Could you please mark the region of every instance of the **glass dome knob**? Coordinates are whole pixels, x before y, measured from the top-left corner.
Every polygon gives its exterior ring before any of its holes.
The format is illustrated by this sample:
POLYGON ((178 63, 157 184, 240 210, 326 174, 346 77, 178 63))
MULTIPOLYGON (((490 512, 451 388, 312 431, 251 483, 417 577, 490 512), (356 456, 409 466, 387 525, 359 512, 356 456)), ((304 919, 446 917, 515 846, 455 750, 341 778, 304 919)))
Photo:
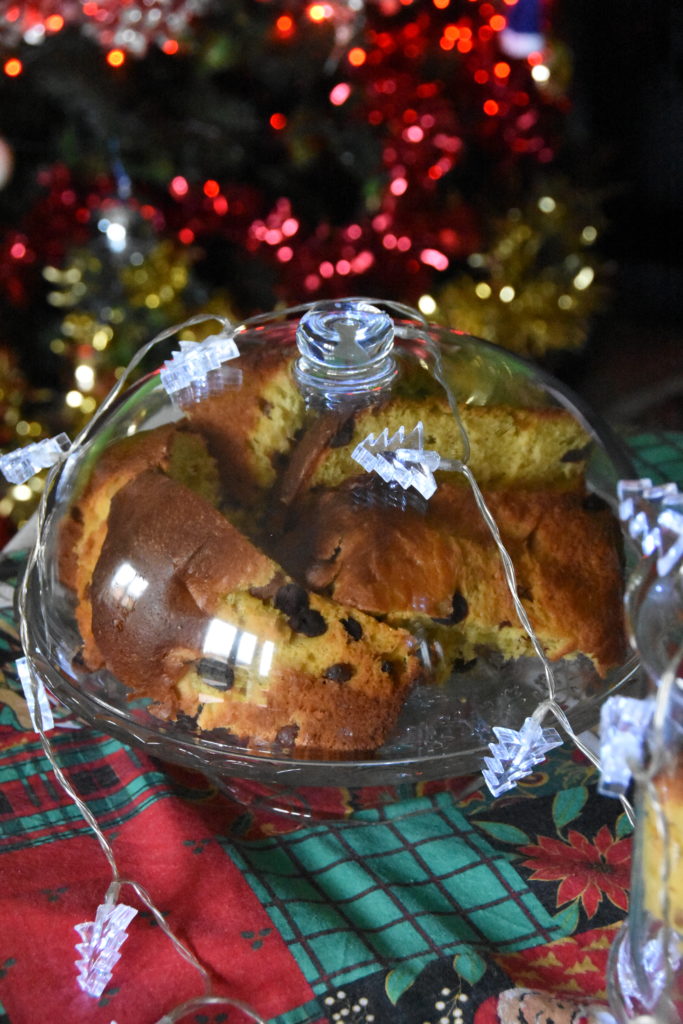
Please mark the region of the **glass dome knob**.
POLYGON ((320 304, 307 312, 300 320, 296 338, 300 356, 296 368, 296 376, 305 393, 325 398, 328 404, 334 404, 342 397, 350 397, 376 391, 388 383, 395 375, 395 365, 391 354, 394 342, 394 322, 388 314, 367 302, 358 299, 320 304))

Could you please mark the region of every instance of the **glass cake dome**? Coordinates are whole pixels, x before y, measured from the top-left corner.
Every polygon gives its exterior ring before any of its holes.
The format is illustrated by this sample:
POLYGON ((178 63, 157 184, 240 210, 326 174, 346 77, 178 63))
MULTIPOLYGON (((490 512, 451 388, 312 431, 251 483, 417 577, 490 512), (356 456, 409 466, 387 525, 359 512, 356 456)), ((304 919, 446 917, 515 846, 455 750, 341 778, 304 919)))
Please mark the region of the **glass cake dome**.
POLYGON ((597 721, 600 703, 632 676, 636 663, 623 636, 623 538, 613 513, 617 480, 634 476, 628 459, 608 428, 557 381, 537 367, 482 340, 428 323, 408 307, 376 300, 352 299, 306 306, 229 325, 199 342, 185 341, 161 367, 124 390, 123 380, 50 473, 21 595, 22 639, 31 671, 64 703, 93 725, 168 761, 195 768, 229 786, 234 781, 277 787, 397 786, 460 776, 479 770, 495 727, 516 729, 551 693, 577 731, 597 721))

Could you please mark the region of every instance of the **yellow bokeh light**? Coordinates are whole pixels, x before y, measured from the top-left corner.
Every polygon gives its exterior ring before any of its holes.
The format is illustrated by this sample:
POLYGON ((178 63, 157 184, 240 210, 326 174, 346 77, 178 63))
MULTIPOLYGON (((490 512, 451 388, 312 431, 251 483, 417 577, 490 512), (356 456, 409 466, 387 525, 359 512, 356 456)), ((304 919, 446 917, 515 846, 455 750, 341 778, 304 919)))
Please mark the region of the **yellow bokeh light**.
POLYGON ((594 272, 591 267, 585 266, 578 272, 574 278, 573 283, 574 287, 578 290, 585 290, 591 285, 594 279, 594 272))
POLYGON ((437 308, 437 304, 434 298, 428 294, 423 294, 418 301, 418 308, 425 316, 429 316, 435 313, 437 308))
POLYGON ((531 76, 536 82, 541 84, 547 82, 550 77, 550 70, 545 64, 538 64, 533 67, 531 71, 531 76))

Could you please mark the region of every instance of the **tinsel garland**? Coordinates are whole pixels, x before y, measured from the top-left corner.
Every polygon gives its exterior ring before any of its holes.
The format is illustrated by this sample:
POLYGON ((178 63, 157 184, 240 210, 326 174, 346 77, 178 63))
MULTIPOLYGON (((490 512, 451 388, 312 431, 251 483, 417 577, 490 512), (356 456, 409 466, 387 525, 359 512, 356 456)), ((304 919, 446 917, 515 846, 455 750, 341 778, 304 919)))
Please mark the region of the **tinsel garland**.
MULTIPOLYGON (((41 435, 78 429, 140 344, 158 331, 205 308, 230 308, 240 317, 281 304, 360 293, 411 302, 431 317, 531 356, 582 345, 589 319, 601 300, 602 269, 595 244, 601 227, 596 197, 555 170, 568 153, 563 131, 569 110, 570 54, 556 41, 542 38, 549 19, 537 25, 540 50, 511 50, 512 15, 526 0, 416 0, 410 3, 336 1, 319 4, 237 0, 229 6, 156 2, 151 20, 134 17, 139 4, 114 1, 73 8, 60 4, 64 27, 58 27, 51 4, 26 8, 6 25, 0 40, 22 68, 0 82, 0 98, 9 109, 25 101, 45 129, 44 148, 53 161, 39 162, 22 152, 21 117, 5 143, 19 166, 0 201, 0 301, 19 326, 16 336, 7 325, 1 340, 27 376, 38 365, 43 377, 25 387, 51 388, 51 399, 30 421, 41 435), (124 59, 111 63, 111 47, 119 46, 124 59)), ((17 522, 30 510, 31 501, 11 509, 17 522)), ((0 365, 0 388, 7 392, 9 370, 0 365)), ((19 402, 15 423, 30 422, 19 402)), ((17 432, 4 447, 28 440, 17 432)))

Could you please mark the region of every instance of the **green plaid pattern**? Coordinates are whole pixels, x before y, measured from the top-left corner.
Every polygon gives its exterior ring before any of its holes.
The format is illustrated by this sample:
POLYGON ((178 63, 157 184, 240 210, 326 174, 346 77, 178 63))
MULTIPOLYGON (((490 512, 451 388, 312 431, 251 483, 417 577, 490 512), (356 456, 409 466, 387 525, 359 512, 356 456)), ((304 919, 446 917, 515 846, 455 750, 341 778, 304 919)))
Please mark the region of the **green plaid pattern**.
POLYGON ((683 484, 683 434, 662 431, 639 434, 627 440, 639 476, 652 478, 654 484, 672 481, 683 484))
POLYGON ((352 825, 321 825, 239 846, 225 844, 226 853, 234 858, 290 948, 313 991, 320 994, 331 985, 347 984, 378 969, 395 969, 404 963, 415 977, 430 959, 491 948, 505 953, 551 941, 565 934, 562 925, 549 914, 503 853, 494 849, 477 829, 456 808, 446 792, 429 801, 415 801, 360 814, 352 825))

